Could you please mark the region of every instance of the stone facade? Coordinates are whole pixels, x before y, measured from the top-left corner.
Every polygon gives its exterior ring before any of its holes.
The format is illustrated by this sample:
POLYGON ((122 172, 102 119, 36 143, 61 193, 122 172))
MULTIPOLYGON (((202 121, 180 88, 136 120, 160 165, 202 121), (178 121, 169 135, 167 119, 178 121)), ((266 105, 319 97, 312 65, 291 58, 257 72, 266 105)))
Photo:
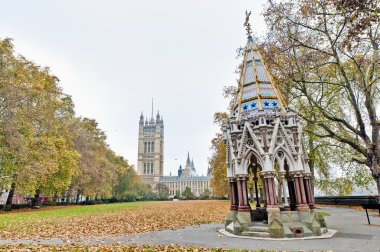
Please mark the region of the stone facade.
POLYGON ((211 176, 209 170, 207 176, 197 176, 193 160, 190 160, 189 153, 186 162, 185 168, 179 167, 177 176, 164 176, 160 178, 160 182, 166 185, 169 189, 169 197, 174 197, 178 191, 181 194, 188 186, 191 191, 196 197, 201 197, 207 187, 212 193, 210 182, 211 176))
POLYGON ((151 119, 145 118, 145 120, 142 112, 139 122, 138 152, 137 174, 141 177, 143 183, 150 184, 153 189, 159 181, 160 177, 163 176, 164 154, 164 123, 162 118, 157 112, 156 119, 153 118, 153 111, 151 119))

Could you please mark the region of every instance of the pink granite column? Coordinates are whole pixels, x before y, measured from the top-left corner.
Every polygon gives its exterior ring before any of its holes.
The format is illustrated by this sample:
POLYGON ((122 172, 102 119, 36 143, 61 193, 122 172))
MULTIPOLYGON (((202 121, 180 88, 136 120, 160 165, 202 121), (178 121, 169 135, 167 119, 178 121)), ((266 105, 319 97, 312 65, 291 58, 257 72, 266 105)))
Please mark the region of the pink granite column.
POLYGON ((310 209, 315 209, 314 200, 314 196, 311 185, 310 176, 308 175, 309 176, 304 176, 303 180, 304 180, 305 191, 306 193, 307 203, 310 209))
POLYGON ((266 190, 267 187, 266 184, 265 180, 263 176, 261 176, 261 178, 263 182, 263 191, 262 189, 263 195, 261 197, 264 203, 264 208, 268 207, 267 206, 267 194, 268 194, 266 190))
POLYGON ((266 198, 267 208, 278 208, 278 202, 277 198, 276 193, 274 178, 274 174, 268 174, 264 175, 264 180, 266 192, 266 198))
POLYGON ((298 172, 294 173, 294 182, 296 195, 297 209, 298 210, 309 210, 309 206, 307 204, 305 189, 304 183, 303 182, 302 173, 298 172))
POLYGON ((235 178, 231 178, 229 179, 230 187, 230 193, 231 201, 230 210, 233 211, 237 211, 238 209, 238 196, 237 183, 235 178))
POLYGON ((250 212, 251 210, 250 206, 248 202, 247 194, 247 190, 246 177, 244 176, 239 176, 237 183, 238 184, 239 200, 239 204, 238 211, 241 212, 250 212))

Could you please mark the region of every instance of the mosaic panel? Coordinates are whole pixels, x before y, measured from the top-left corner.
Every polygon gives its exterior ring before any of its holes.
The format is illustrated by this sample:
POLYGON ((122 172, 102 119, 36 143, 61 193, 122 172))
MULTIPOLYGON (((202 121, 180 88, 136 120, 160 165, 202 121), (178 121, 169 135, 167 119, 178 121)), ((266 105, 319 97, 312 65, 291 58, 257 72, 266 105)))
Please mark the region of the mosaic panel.
POLYGON ((248 61, 252 60, 252 55, 251 51, 248 51, 247 60, 248 61))
POLYGON ((269 82, 269 79, 265 72, 264 67, 261 65, 260 65, 256 66, 256 67, 259 79, 259 81, 262 81, 269 82))
POLYGON ((249 83, 254 81, 253 70, 252 65, 252 61, 248 62, 247 61, 246 72, 245 76, 245 80, 244 84, 249 83))
POLYGON ((275 96, 275 92, 274 92, 273 88, 260 88, 260 95, 265 96, 275 96))
POLYGON ((262 99, 262 103, 263 109, 276 109, 274 108, 280 109, 280 107, 278 101, 275 99, 262 99))
POLYGON ((268 83, 269 84, 263 83, 260 84, 260 89, 268 88, 272 88, 272 85, 268 83))
POLYGON ((256 100, 252 100, 254 101, 250 101, 248 102, 242 103, 242 107, 241 112, 248 112, 253 110, 257 110, 258 108, 258 101, 256 100))
POLYGON ((243 95, 242 99, 244 100, 249 99, 257 95, 257 94, 256 86, 254 85, 250 85, 245 87, 244 87, 243 91, 243 95))
POLYGON ((253 51, 253 54, 255 59, 259 59, 260 58, 257 52, 258 51, 253 51))

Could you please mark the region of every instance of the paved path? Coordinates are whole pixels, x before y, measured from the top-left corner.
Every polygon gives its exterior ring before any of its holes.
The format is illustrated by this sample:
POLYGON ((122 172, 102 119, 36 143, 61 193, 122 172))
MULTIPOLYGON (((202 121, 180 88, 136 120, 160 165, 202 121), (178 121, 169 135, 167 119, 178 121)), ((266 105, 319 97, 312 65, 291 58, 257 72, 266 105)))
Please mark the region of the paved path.
POLYGON ((271 250, 323 250, 346 251, 380 251, 380 217, 370 217, 372 225, 368 226, 365 212, 360 212, 346 208, 329 208, 325 207, 319 210, 330 213, 330 215, 325 217, 328 225, 332 229, 338 230, 338 233, 331 239, 302 240, 292 241, 282 241, 260 240, 233 238, 225 237, 216 231, 224 226, 219 224, 203 225, 196 227, 189 227, 182 229, 160 231, 142 234, 116 237, 106 237, 86 239, 74 239, 69 241, 58 239, 38 239, 13 241, 7 240, 0 240, 0 244, 34 244, 38 243, 49 244, 60 244, 70 242, 86 244, 91 243, 148 244, 154 245, 159 244, 172 244, 187 245, 201 247, 236 249, 247 249, 258 250, 262 249, 271 250))

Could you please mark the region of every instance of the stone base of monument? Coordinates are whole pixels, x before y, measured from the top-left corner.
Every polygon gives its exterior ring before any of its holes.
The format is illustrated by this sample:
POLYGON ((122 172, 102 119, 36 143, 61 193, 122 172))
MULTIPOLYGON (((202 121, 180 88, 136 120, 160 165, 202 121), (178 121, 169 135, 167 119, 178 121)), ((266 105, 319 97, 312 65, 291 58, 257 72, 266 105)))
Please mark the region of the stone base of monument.
POLYGON ((232 223, 236 221, 236 219, 237 211, 235 210, 231 210, 227 213, 226 217, 225 226, 226 227, 232 223))
POLYGON ((316 237, 321 236, 328 232, 324 218, 314 210, 300 211, 280 211, 278 209, 267 209, 259 208, 248 212, 242 212, 230 211, 227 215, 225 226, 225 231, 238 236, 245 236, 265 238, 293 238, 316 237))

